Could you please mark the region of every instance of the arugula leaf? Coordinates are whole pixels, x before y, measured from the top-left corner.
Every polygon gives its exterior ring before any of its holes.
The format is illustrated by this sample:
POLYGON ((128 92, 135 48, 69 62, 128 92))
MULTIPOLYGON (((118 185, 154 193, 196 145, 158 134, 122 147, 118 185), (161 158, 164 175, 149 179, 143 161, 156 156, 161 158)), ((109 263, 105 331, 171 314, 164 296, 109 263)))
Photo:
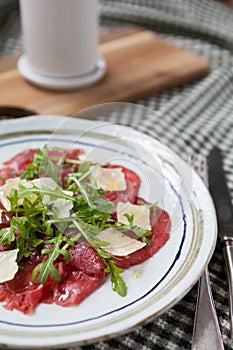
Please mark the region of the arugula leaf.
POLYGON ((79 181, 76 177, 71 175, 69 178, 70 180, 74 181, 80 191, 84 197, 88 205, 92 208, 97 209, 102 212, 110 213, 114 206, 114 204, 107 200, 103 198, 99 195, 98 190, 93 187, 89 184, 88 183, 79 181))
POLYGON ((74 244, 70 239, 62 234, 61 234, 51 239, 46 242, 48 244, 52 244, 52 247, 42 249, 41 254, 46 256, 42 262, 35 267, 32 273, 32 281, 36 281, 38 283, 45 283, 47 279, 50 275, 55 279, 53 280, 59 281, 60 277, 59 272, 54 265, 54 263, 59 256, 62 255, 65 257, 67 262, 69 261, 70 257, 68 250, 67 252, 67 247, 74 244), (61 245, 65 243, 66 243, 62 248, 61 245))
POLYGON ((128 225, 121 223, 117 221, 115 223, 113 226, 114 226, 119 230, 127 231, 131 231, 141 238, 141 240, 147 244, 149 247, 151 244, 151 242, 147 237, 152 235, 152 231, 146 230, 147 231, 139 229, 138 226, 134 225, 134 215, 130 215, 126 213, 124 215, 127 219, 129 223, 128 225))
POLYGON ((34 225, 34 224, 31 220, 29 221, 27 217, 23 216, 16 216, 11 218, 11 223, 10 227, 0 229, 0 245, 5 244, 9 245, 13 243, 13 248, 18 247, 19 251, 17 260, 20 261, 24 257, 28 257, 35 249, 37 247, 44 241, 37 237, 38 224, 34 225))
POLYGON ((80 166, 78 170, 78 172, 77 174, 79 178, 79 181, 82 181, 84 179, 89 178, 91 174, 97 166, 93 166, 95 165, 91 162, 85 161, 87 162, 83 162, 80 166))
POLYGON ((9 227, 3 228, 0 230, 0 245, 6 244, 8 245, 15 240, 15 235, 14 233, 17 228, 18 227, 13 224, 9 227))
POLYGON ((107 266, 104 271, 108 273, 110 273, 112 285, 112 289, 116 292, 121 296, 123 297, 124 296, 127 294, 127 290, 126 285, 123 279, 120 275, 120 273, 122 273, 125 271, 122 269, 117 267, 112 259, 113 258, 112 254, 108 253, 104 251, 100 248, 96 249, 98 253, 104 260, 107 266))
POLYGON ((54 190, 46 186, 41 186, 43 187, 39 188, 34 185, 31 187, 26 187, 21 184, 19 184, 19 189, 18 187, 17 194, 19 199, 22 198, 29 197, 33 195, 37 195, 40 199, 39 199, 43 204, 43 196, 49 196, 49 200, 52 202, 60 198, 74 201, 75 199, 73 196, 69 195, 59 186, 57 186, 54 190))
POLYGON ((87 223, 80 219, 77 214, 72 214, 74 215, 69 218, 56 218, 48 220, 48 222, 52 224, 63 223, 69 223, 69 227, 70 229, 74 229, 75 228, 77 230, 71 230, 71 234, 68 234, 69 238, 73 241, 77 241, 82 235, 92 247, 97 248, 107 245, 108 243, 99 239, 98 237, 98 233, 103 229, 98 227, 87 223))
POLYGON ((41 162, 43 158, 46 151, 47 151, 47 147, 46 146, 42 149, 40 149, 38 148, 33 158, 31 163, 29 164, 24 172, 21 177, 21 179, 31 180, 36 177, 39 177, 40 174, 39 173, 41 162))
POLYGON ((11 211, 17 211, 17 209, 19 205, 18 191, 17 190, 12 188, 10 191, 10 193, 8 197, 9 202, 10 200, 11 207, 11 211))
POLYGON ((59 179, 60 168, 58 164, 56 162, 52 161, 50 157, 49 156, 47 146, 44 146, 43 149, 38 148, 33 158, 31 163, 29 164, 24 172, 21 176, 21 179, 31 180, 35 178, 39 178, 41 174, 47 174, 47 176, 51 177, 56 183, 59 179))
POLYGON ((114 261, 110 259, 105 259, 106 262, 108 266, 104 271, 110 273, 111 276, 112 288, 115 291, 121 296, 123 297, 127 294, 127 290, 126 285, 124 281, 120 275, 120 273, 123 273, 124 271, 123 269, 119 268, 115 265, 114 261))
POLYGON ((86 223, 79 218, 77 216, 75 220, 73 220, 73 226, 77 228, 79 232, 83 235, 90 244, 92 247, 97 248, 108 245, 109 244, 104 241, 100 240, 97 236, 100 231, 102 230, 98 228, 98 227, 90 225, 91 224, 86 223))

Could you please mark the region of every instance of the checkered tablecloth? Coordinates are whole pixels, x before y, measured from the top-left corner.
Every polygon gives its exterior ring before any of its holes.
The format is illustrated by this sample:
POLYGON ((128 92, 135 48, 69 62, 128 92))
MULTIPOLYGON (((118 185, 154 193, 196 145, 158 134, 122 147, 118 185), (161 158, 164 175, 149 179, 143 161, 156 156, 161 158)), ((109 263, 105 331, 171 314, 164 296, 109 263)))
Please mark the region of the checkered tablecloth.
MULTIPOLYGON (((212 146, 217 145, 222 149, 225 161, 224 165, 228 179, 228 183, 233 199, 233 10, 216 0, 100 0, 101 16, 101 25, 102 29, 121 24, 129 23, 138 24, 155 31, 171 42, 202 55, 211 61, 211 71, 209 75, 201 80, 163 92, 136 102, 142 105, 158 111, 164 116, 164 123, 155 115, 145 119, 138 115, 132 121, 132 116, 123 115, 121 119, 112 117, 112 121, 136 124, 153 131, 157 125, 161 125, 160 129, 156 131, 164 142, 175 151, 180 151, 174 129, 181 135, 189 152, 207 155, 212 146), (174 128, 167 127, 172 124, 174 128)), ((191 348, 191 342, 197 292, 197 285, 178 303, 171 309, 158 318, 128 334, 94 344, 74 348, 78 350, 152 350, 187 350, 191 348)), ((226 277, 223 267, 223 259, 221 250, 218 244, 209 266, 212 288, 226 350, 233 349, 233 342, 230 338, 230 332, 228 310, 228 297, 226 277)), ((22 46, 18 10, 11 5, 7 15, 0 12, 0 55, 4 56, 22 51, 22 46)))

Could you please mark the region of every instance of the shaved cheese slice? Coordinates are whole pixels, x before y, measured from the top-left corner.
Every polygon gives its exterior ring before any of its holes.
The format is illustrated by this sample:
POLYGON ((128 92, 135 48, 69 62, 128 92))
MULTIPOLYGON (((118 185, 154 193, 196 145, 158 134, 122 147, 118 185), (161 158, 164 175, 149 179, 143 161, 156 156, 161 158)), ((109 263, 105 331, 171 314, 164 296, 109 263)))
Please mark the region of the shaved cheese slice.
MULTIPOLYGON (((56 182, 52 179, 48 177, 43 178, 35 179, 31 181, 28 181, 19 177, 8 179, 7 179, 4 185, 0 187, 0 199, 3 205, 6 210, 10 211, 10 203, 7 197, 9 196, 11 189, 18 189, 20 184, 26 187, 31 187, 34 185, 39 188, 46 187, 53 189, 53 190, 58 186, 56 182)), ((30 199, 32 201, 36 199, 36 195, 31 194, 30 199)), ((19 205, 23 204, 23 199, 19 199, 19 205)), ((44 202, 45 202, 47 201, 45 200, 50 198, 47 196, 43 196, 48 198, 44 198, 44 202)))
POLYGON ((1 283, 12 280, 18 270, 18 266, 16 262, 17 256, 19 249, 15 249, 13 250, 0 252, 0 283, 1 283))
MULTIPOLYGON (((26 187, 32 187, 33 185, 39 188, 46 187, 54 191, 59 185, 51 178, 47 177, 36 179, 29 181, 17 177, 17 178, 8 179, 3 186, 0 187, 0 199, 3 205, 6 210, 10 211, 10 203, 7 197, 10 193, 11 189, 18 189, 20 184, 26 187)), ((73 203, 71 200, 67 200, 62 198, 59 198, 52 202, 49 195, 43 195, 43 203, 48 205, 49 204, 53 204, 53 209, 56 215, 60 218, 65 218, 70 216, 70 211, 73 207, 73 203)), ((36 199, 36 195, 32 194, 29 199, 32 201, 36 199)), ((73 192, 69 191, 63 191, 68 195, 73 195, 73 192)), ((18 203, 20 205, 23 203, 23 199, 20 199, 18 203)))
POLYGON ((125 256, 134 252, 142 248, 147 244, 145 243, 131 238, 127 236, 115 228, 113 226, 102 231, 98 234, 98 238, 103 241, 110 243, 106 246, 102 246, 101 248, 107 252, 114 255, 119 256, 125 256))
MULTIPOLYGON (((67 200, 63 198, 58 198, 54 201, 52 202, 49 196, 50 195, 44 195, 43 198, 43 203, 48 205, 52 203, 52 209, 57 217, 61 218, 65 218, 70 217, 70 211, 73 207, 73 202, 69 199, 67 200)), ((48 177, 43 177, 45 178, 41 178, 30 181, 39 188, 46 187, 50 189, 54 190, 59 186, 53 179, 48 177)), ((66 194, 72 196, 74 192, 70 191, 62 191, 66 194)))
MULTIPOLYGON (((39 188, 46 187, 50 189, 55 190, 58 186, 58 185, 52 178, 46 177, 41 178, 35 179, 31 181, 32 184, 39 188)), ((50 204, 51 202, 50 197, 48 195, 44 195, 43 198, 43 203, 46 204, 50 204)))
POLYGON ((47 187, 54 190, 55 189, 57 189, 55 188, 59 186, 58 185, 52 178, 48 177, 44 177, 36 179, 35 179, 30 182, 35 185, 35 186, 39 188, 46 187, 47 187))
POLYGON ((124 215, 124 214, 133 215, 134 219, 133 224, 140 228, 144 230, 151 230, 150 219, 150 209, 145 206, 134 205, 128 202, 124 203, 120 202, 117 205, 117 217, 118 221, 124 224, 128 224, 129 223, 127 219, 124 215))
MULTIPOLYGON (((20 178, 21 177, 17 177, 15 178, 7 179, 4 185, 0 187, 0 200, 2 203, 5 209, 9 211, 11 207, 10 202, 7 197, 9 196, 11 189, 18 189, 19 185, 20 184, 26 187, 27 187, 31 186, 28 181, 20 178)), ((21 204, 23 200, 19 200, 19 205, 21 204)))
POLYGON ((92 176, 92 183, 96 184, 97 188, 101 188, 107 191, 122 191, 126 189, 127 185, 125 180, 125 176, 121 168, 117 168, 111 169, 113 168, 106 168, 98 167, 93 171, 92 176))
POLYGON ((53 204, 52 209, 57 217, 62 218, 66 218, 70 217, 70 211, 73 207, 73 203, 71 200, 67 200, 62 198, 59 198, 55 200, 53 204))

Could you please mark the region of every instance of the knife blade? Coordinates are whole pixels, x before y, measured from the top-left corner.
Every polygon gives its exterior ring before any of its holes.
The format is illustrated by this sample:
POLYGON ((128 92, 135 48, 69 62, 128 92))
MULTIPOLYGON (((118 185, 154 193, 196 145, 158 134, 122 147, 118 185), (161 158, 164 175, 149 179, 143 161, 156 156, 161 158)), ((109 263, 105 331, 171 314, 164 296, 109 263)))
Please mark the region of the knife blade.
POLYGON ((231 336, 233 339, 233 208, 230 194, 228 189, 225 175, 223 167, 223 159, 222 154, 220 149, 214 146, 209 155, 208 165, 209 189, 213 199, 216 211, 217 218, 218 224, 218 233, 222 246, 226 269, 229 291, 229 311, 231 326, 231 336))

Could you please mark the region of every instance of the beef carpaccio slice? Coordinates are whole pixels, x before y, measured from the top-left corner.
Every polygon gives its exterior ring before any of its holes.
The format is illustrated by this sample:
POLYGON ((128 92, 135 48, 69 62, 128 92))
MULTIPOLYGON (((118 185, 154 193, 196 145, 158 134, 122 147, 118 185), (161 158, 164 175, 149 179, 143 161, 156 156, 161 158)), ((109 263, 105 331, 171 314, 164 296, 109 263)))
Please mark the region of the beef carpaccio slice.
MULTIPOLYGON (((106 264, 93 247, 91 247, 87 242, 81 241, 75 243, 74 247, 69 247, 70 260, 67 264, 63 257, 57 259, 55 263, 60 275, 60 281, 55 281, 50 276, 44 284, 32 283, 32 272, 36 265, 41 262, 42 257, 39 250, 31 254, 29 258, 25 259, 20 262, 21 267, 13 280, 6 282, 0 284, 0 301, 4 302, 4 306, 10 310, 16 309, 26 314, 33 312, 39 303, 55 303, 62 306, 76 305, 93 292, 103 283, 106 277, 105 269, 106 264)), ((152 210, 150 219, 152 227, 152 235, 147 238, 151 241, 151 245, 145 247, 127 256, 121 257, 114 262, 117 266, 125 269, 143 262, 157 252, 159 248, 163 246, 169 237, 169 233, 171 225, 169 215, 163 210, 159 208, 152 210)), ((136 205, 139 201, 138 197, 138 192, 140 185, 140 178, 135 172, 120 165, 105 165, 109 168, 113 168, 120 167, 124 173, 127 186, 126 190, 122 191, 107 191, 104 198, 114 203, 113 218, 116 219, 116 205, 120 202, 130 202, 136 205)), ((36 149, 29 149, 20 153, 5 163, 0 171, 0 185, 4 183, 4 179, 6 179, 18 176, 20 171, 24 171, 31 162, 36 152, 36 149)), ((84 152, 79 149, 67 151, 63 150, 49 151, 53 158, 64 156, 69 159, 76 159, 84 152)), ((67 165, 60 170, 61 182, 63 184, 68 173, 73 169, 73 165, 67 165)), ((11 213, 3 213, 0 228, 9 226, 11 217, 11 213)), ((0 246, 0 250, 8 250, 7 246, 0 246)))

